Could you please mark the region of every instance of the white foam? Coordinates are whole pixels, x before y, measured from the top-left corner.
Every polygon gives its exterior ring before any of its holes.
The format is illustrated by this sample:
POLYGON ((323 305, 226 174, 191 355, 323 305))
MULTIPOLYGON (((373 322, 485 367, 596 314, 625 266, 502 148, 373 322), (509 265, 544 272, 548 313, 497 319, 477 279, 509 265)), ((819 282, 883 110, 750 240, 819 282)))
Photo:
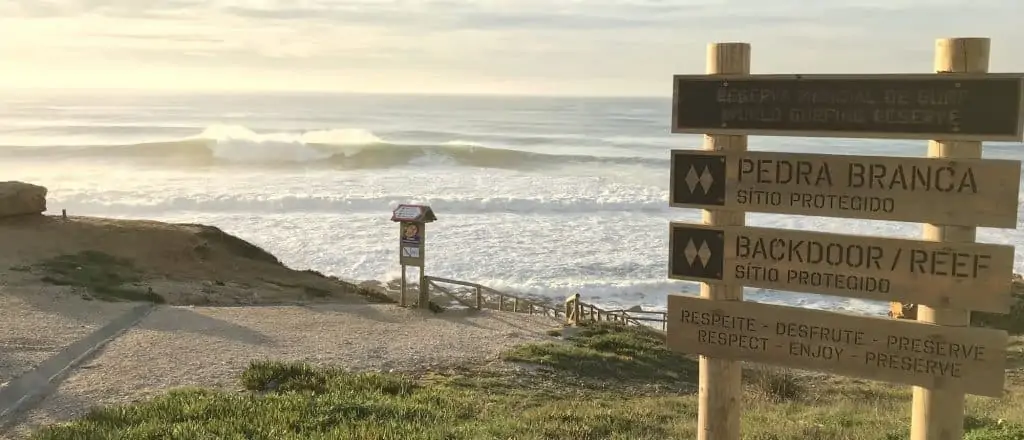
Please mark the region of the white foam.
POLYGON ((453 140, 447 141, 442 143, 442 145, 452 146, 475 147, 485 147, 485 145, 481 143, 477 142, 462 140, 453 140))
POLYGON ((288 133, 280 132, 261 134, 243 126, 235 125, 214 125, 207 128, 195 138, 209 141, 208 145, 215 158, 234 162, 249 163, 308 162, 325 159, 339 153, 347 155, 351 155, 360 151, 359 147, 384 142, 370 131, 359 129, 342 129, 320 130, 297 133, 288 133), (346 148, 317 149, 314 144, 329 145, 335 147, 350 147, 346 148))

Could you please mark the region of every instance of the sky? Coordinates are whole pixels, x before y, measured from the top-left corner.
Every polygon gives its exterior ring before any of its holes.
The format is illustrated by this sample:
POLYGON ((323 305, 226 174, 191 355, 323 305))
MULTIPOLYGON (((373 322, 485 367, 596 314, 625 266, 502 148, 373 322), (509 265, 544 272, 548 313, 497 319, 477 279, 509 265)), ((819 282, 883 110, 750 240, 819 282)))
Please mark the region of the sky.
POLYGON ((671 74, 703 74, 707 42, 742 41, 752 44, 752 73, 879 73, 930 72, 936 37, 992 37, 991 72, 1024 72, 1024 52, 1017 44, 1024 40, 1024 0, 766 0, 113 0, 0 0, 0 89, 56 88, 60 89, 243 90, 625 96, 671 96, 671 74))

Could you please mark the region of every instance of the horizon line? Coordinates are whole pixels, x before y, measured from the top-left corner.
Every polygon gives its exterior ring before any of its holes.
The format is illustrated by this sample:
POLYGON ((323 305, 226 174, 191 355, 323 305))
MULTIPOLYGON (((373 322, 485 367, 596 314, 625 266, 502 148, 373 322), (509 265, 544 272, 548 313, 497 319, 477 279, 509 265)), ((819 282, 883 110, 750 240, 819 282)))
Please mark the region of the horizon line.
POLYGON ((505 98, 555 98, 592 99, 672 99, 672 94, 545 94, 541 93, 535 94, 507 92, 451 92, 385 91, 316 90, 304 89, 295 90, 283 89, 173 89, 122 87, 46 87, 42 86, 22 87, 0 86, 0 91, 9 92, 23 92, 27 93, 38 92, 95 93, 146 94, 179 95, 196 94, 279 94, 302 95, 346 95, 383 96, 411 96, 456 97, 505 98))

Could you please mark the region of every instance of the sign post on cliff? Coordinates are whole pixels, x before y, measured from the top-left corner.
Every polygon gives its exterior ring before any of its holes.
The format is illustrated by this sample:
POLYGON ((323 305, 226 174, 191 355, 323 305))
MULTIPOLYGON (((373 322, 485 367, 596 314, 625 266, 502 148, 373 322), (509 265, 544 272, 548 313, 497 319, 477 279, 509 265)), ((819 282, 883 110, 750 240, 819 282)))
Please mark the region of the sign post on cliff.
MULTIPOLYGON (((963 391, 940 383, 935 386, 914 386, 913 393, 911 440, 926 440, 940 438, 962 438, 965 401, 963 391)), ((989 70, 990 40, 986 38, 954 38, 937 40, 934 61, 934 69, 937 75, 955 80, 969 75, 984 75, 989 70)), ((938 160, 981 159, 985 137, 979 136, 970 137, 954 142, 949 137, 935 136, 929 141, 928 157, 938 160)), ((917 320, 922 323, 960 328, 970 328, 971 307, 921 305, 918 309, 917 320)), ((944 222, 930 222, 923 226, 923 239, 936 242, 957 243, 975 242, 976 238, 976 227, 943 226, 944 222)), ((1007 118, 1006 123, 1016 122, 1019 128, 1024 121, 1019 112, 1011 113, 1009 108, 994 107, 989 110, 995 119, 1007 118)), ((1013 141, 1022 141, 1020 129, 1013 141)), ((1004 347, 999 356, 1006 356, 1004 347)), ((1024 99, 1018 93, 1017 100, 1024 99)), ((1003 377, 1005 372, 998 376, 1003 377)))
MULTIPOLYGON (((740 440, 740 403, 742 399, 742 364, 736 360, 707 353, 699 353, 699 395, 700 409, 698 413, 698 440, 740 440)), ((708 46, 706 71, 708 78, 716 78, 724 76, 739 77, 750 74, 751 46, 747 43, 713 43, 708 46)), ((703 150, 739 154, 747 151, 747 137, 744 133, 719 134, 713 129, 705 131, 703 150)), ((743 301, 743 284, 701 283, 701 297, 712 302, 743 301)), ((703 209, 702 218, 707 225, 725 227, 742 227, 746 221, 746 213, 741 210, 726 210, 715 207, 703 209)))
POLYGON ((408 304, 406 299, 407 281, 407 266, 419 267, 419 283, 418 308, 429 308, 429 294, 428 285, 425 279, 425 224, 436 220, 435 214, 429 206, 423 205, 401 204, 393 212, 391 220, 399 224, 399 259, 401 266, 401 284, 400 305, 404 307, 408 304))
POLYGON ((1006 331, 969 327, 970 309, 1004 314, 1009 310, 1014 247, 974 242, 976 227, 1016 228, 1021 162, 981 159, 981 141, 1024 141, 1024 74, 987 74, 989 39, 938 39, 934 74, 816 75, 749 75, 749 45, 744 43, 710 44, 707 75, 676 75, 674 81, 672 132, 705 134, 704 150, 673 150, 669 206, 703 209, 703 224, 670 222, 668 278, 701 282, 701 298, 670 295, 668 302, 667 345, 672 349, 700 355, 700 405, 698 413, 699 440, 739 440, 741 378, 737 361, 755 362, 913 385, 914 396, 911 440, 962 439, 965 393, 996 397, 1003 395, 1006 331), (747 135, 931 140, 927 158, 788 153, 747 151, 747 135), (743 301, 742 286, 887 301, 901 300, 921 304, 917 323, 743 301), (918 240, 753 227, 745 226, 745 212, 926 223, 924 237, 918 240))

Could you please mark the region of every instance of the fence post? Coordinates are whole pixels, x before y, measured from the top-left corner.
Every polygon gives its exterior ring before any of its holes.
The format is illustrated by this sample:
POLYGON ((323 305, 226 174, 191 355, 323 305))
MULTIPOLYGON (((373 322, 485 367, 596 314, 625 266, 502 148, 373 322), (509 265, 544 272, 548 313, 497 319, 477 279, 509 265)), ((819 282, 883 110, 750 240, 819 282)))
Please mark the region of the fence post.
POLYGON ((482 301, 482 290, 480 286, 476 286, 475 299, 476 305, 476 309, 481 311, 483 302, 482 301))
POLYGON ((402 308, 407 306, 407 270, 407 266, 403 264, 401 267, 401 282, 400 305, 402 308))
MULTIPOLYGON (((742 396, 742 370, 740 362, 726 359, 717 359, 699 356, 699 387, 698 440, 740 440, 740 419, 742 396)), ((711 75, 720 74, 750 75, 751 47, 749 43, 709 43, 706 55, 706 73, 711 75)), ((705 134, 703 150, 730 152, 742 152, 747 150, 747 135, 725 135, 705 134)), ((713 285, 701 282, 701 296, 709 300, 726 301, 743 301, 743 285, 713 285)), ((702 210, 703 224, 715 226, 745 226, 746 215, 744 211, 702 210)))
MULTIPOLYGON (((965 403, 963 393, 944 390, 940 387, 928 388, 914 386, 913 393, 911 440, 960 439, 964 436, 963 426, 965 403)), ((936 40, 934 67, 937 74, 977 73, 987 73, 989 68, 990 38, 949 38, 936 40)), ((928 157, 948 159, 977 159, 982 157, 982 141, 962 141, 956 142, 931 140, 928 149, 928 157)), ((917 321, 955 327, 966 327, 970 325, 970 311, 955 309, 938 309, 918 304, 917 309, 917 321)), ((924 240, 946 242, 975 242, 977 228, 926 224, 922 226, 924 240)))
POLYGON ((567 324, 578 324, 580 317, 579 299, 580 297, 579 293, 576 293, 567 298, 565 304, 565 312, 567 324))

